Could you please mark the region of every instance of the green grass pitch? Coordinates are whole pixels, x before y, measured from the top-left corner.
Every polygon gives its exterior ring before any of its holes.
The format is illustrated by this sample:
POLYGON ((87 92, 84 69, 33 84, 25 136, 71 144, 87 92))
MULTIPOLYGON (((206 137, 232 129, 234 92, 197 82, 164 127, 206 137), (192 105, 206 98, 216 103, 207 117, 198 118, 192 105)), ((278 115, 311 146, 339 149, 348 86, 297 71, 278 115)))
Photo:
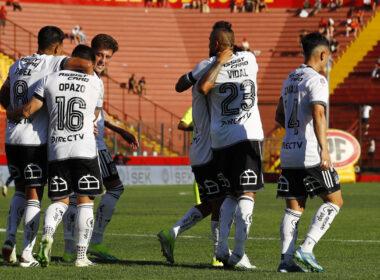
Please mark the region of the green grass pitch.
MULTIPOLYGON (((343 184, 342 189, 345 203, 328 232, 317 245, 314 251, 318 262, 325 268, 326 273, 290 274, 281 274, 276 272, 280 257, 279 229, 284 209, 284 201, 275 199, 276 184, 266 184, 266 189, 257 195, 250 235, 245 251, 257 269, 253 271, 237 271, 212 268, 210 264, 212 256, 212 242, 208 237, 210 233, 209 217, 181 235, 176 241, 175 264, 170 266, 162 256, 156 235, 161 229, 169 227, 181 217, 194 203, 192 186, 127 187, 117 206, 114 216, 105 234, 105 243, 113 254, 120 259, 115 263, 102 263, 96 267, 76 268, 71 264, 65 264, 60 259, 63 253, 63 240, 62 225, 56 231, 52 254, 52 264, 47 268, 22 268, 0 262, 0 279, 155 279, 363 279, 380 279, 379 261, 380 257, 380 184, 372 183, 359 183, 355 184, 343 184)), ((298 244, 302 242, 313 214, 321 202, 319 198, 308 202, 306 210, 300 222, 298 244)), ((4 242, 7 216, 10 202, 14 189, 10 189, 8 197, 0 197, 0 242, 4 242)), ((18 232, 16 253, 21 254, 22 244, 22 232, 18 232)), ((43 209, 47 207, 49 200, 44 198, 43 209)), ((38 250, 39 235, 34 251, 38 250)), ((40 231, 43 222, 41 216, 40 231)), ((234 244, 231 238, 230 245, 234 244)))

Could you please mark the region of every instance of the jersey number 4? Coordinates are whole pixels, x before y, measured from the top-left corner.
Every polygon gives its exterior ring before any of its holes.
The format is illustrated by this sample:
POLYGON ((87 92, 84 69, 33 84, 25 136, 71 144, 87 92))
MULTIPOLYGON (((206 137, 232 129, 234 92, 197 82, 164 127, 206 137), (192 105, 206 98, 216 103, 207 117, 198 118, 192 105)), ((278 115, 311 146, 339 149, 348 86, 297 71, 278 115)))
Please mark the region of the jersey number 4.
POLYGON ((298 135, 299 122, 298 117, 298 99, 294 99, 290 117, 288 121, 288 128, 294 128, 294 134, 297 135, 298 135))
POLYGON ((82 112, 75 108, 76 104, 78 109, 86 109, 86 103, 83 98, 77 97, 73 97, 69 99, 66 107, 65 96, 58 96, 55 100, 57 104, 58 108, 58 115, 57 126, 58 130, 64 130, 65 127, 71 131, 75 132, 81 130, 83 127, 84 116, 82 112))
POLYGON ((244 80, 240 85, 240 91, 244 92, 243 97, 243 101, 240 105, 240 107, 234 107, 230 106, 233 101, 239 96, 239 90, 238 86, 234 83, 225 83, 220 86, 219 91, 221 93, 227 93, 229 90, 229 95, 222 101, 221 106, 223 116, 227 116, 239 114, 241 109, 245 111, 249 111, 254 105, 255 99, 255 83, 251 80, 244 80))

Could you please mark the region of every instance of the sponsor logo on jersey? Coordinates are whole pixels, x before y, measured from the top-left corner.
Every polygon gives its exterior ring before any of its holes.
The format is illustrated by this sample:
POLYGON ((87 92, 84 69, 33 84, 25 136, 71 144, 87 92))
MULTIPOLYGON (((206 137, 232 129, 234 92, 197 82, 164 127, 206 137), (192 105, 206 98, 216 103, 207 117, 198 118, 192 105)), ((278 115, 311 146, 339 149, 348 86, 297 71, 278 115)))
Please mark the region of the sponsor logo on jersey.
POLYGON ((221 128, 222 127, 226 125, 230 125, 237 124, 243 121, 244 120, 249 119, 251 117, 252 113, 249 112, 244 115, 239 117, 238 117, 227 120, 222 120, 221 128))
POLYGON ((296 142, 283 142, 282 144, 282 148, 285 149, 289 150, 296 149, 301 149, 303 145, 303 142, 298 142, 298 141, 296 142))
POLYGON ((241 57, 236 59, 235 59, 224 64, 223 67, 227 67, 231 66, 231 68, 237 68, 239 67, 248 65, 248 61, 245 61, 245 57, 241 57))
POLYGON ((74 134, 66 137, 60 136, 51 136, 51 144, 61 142, 68 142, 80 140, 84 139, 84 134, 74 134))

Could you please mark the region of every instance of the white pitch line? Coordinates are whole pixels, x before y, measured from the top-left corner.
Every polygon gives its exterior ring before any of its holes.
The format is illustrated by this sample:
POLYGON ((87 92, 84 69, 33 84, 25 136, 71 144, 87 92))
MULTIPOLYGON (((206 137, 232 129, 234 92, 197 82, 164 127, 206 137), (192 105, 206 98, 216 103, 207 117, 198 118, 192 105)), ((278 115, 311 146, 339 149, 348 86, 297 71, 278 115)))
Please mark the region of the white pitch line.
MULTIPOLYGON (((321 239, 321 241, 330 242, 354 243, 380 243, 380 240, 352 240, 330 239, 321 239)), ((155 238, 158 236, 154 234, 144 234, 122 233, 105 233, 105 235, 116 236, 136 237, 149 238, 155 238)), ((252 240, 271 241, 280 241, 280 238, 268 237, 248 237, 248 240, 252 240)), ((192 239, 203 239, 206 237, 204 236, 203 236, 181 235, 181 238, 192 239)), ((0 232, 6 232, 6 229, 4 229, 0 228, 0 232)), ((23 231, 19 230, 18 231, 18 232, 23 233, 23 231)), ((235 239, 231 237, 230 237, 229 239, 235 239)))

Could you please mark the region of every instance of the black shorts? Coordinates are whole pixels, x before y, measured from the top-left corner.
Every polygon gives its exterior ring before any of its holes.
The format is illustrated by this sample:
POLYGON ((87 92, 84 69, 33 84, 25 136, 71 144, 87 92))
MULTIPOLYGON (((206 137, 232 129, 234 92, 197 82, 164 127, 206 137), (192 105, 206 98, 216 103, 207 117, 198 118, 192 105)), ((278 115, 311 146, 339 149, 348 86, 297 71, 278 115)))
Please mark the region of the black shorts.
POLYGON ((278 180, 277 198, 292 199, 297 199, 306 198, 309 196, 313 198, 322 194, 326 194, 333 193, 340 190, 340 186, 339 177, 336 171, 333 167, 326 171, 322 171, 321 167, 318 166, 316 167, 301 169, 282 169, 282 173, 278 180))
POLYGON ((260 141, 243 141, 226 148, 214 151, 214 156, 217 167, 222 173, 228 181, 231 187, 227 189, 227 193, 238 194, 252 192, 256 193, 264 188, 264 182, 262 170, 261 151, 260 141))
POLYGON ((69 196, 75 193, 80 196, 90 196, 88 197, 100 196, 103 192, 103 188, 101 175, 99 165, 98 159, 97 157, 93 159, 71 159, 60 161, 49 162, 48 167, 48 187, 49 185, 48 194, 49 198, 53 200, 61 199, 69 196))
POLYGON ((14 145, 6 144, 5 147, 10 175, 14 178, 16 186, 37 187, 42 187, 46 184, 47 176, 47 145, 35 146, 30 146, 14 145))
POLYGON ((98 150, 99 161, 103 180, 104 183, 111 182, 116 180, 120 180, 120 178, 116 167, 116 163, 107 149, 103 150, 98 150))
POLYGON ((369 118, 362 118, 361 121, 362 124, 368 124, 369 118))
POLYGON ((212 161, 203 165, 191 167, 193 172, 198 186, 199 194, 201 202, 205 202, 219 199, 225 197, 226 187, 228 186, 228 182, 223 179, 224 177, 221 172, 218 172, 214 161, 212 161))

